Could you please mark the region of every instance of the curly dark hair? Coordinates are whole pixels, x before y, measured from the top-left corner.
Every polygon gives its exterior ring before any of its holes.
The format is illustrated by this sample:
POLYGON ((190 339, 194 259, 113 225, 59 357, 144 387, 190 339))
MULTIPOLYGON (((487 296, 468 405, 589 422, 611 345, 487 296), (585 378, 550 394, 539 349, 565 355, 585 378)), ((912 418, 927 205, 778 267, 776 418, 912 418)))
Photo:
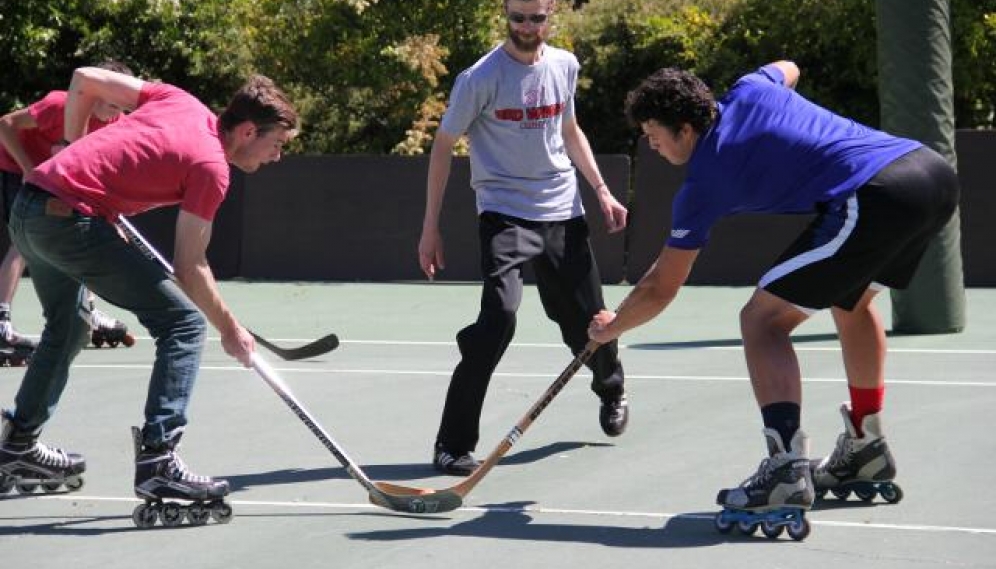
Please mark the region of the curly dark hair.
POLYGON ((628 93, 625 103, 625 112, 628 120, 635 128, 650 120, 654 120, 663 126, 673 129, 680 128, 682 124, 689 123, 696 132, 701 133, 708 129, 716 115, 716 103, 712 92, 700 79, 690 72, 674 68, 662 68, 648 77, 637 87, 628 93))

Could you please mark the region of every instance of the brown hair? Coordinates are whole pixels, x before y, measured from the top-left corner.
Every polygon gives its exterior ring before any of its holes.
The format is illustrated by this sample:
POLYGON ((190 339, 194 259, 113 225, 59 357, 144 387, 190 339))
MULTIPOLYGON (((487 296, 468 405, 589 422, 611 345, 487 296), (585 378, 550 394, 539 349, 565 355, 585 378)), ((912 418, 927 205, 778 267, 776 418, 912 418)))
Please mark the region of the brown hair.
POLYGON ((271 79, 261 75, 254 75, 236 92, 219 118, 222 131, 229 131, 244 121, 251 121, 261 133, 280 127, 292 131, 297 130, 299 119, 297 112, 287 97, 275 84, 271 79))

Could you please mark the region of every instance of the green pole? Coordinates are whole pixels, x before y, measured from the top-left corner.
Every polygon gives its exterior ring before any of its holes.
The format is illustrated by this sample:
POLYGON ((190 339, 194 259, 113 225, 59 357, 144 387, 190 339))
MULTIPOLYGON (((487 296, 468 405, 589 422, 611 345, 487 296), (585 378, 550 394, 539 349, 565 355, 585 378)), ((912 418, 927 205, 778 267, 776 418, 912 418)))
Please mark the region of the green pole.
MULTIPOLYGON (((950 20, 950 0, 876 0, 878 69, 882 129, 893 134, 917 140, 934 149, 956 167, 950 20)), ((932 243, 920 265, 909 288, 891 291, 893 332, 908 334, 955 333, 965 328, 965 298, 960 240, 960 216, 957 210, 951 220, 932 243)))

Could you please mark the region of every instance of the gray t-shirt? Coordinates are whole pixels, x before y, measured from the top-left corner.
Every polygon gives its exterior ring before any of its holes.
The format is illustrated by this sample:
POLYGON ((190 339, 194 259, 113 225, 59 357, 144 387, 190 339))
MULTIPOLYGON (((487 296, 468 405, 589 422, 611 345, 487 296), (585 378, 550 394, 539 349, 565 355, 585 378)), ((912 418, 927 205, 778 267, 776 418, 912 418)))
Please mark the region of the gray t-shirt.
POLYGON ((527 66, 515 60, 500 45, 458 76, 451 94, 448 108, 439 128, 455 137, 466 133, 470 140, 471 185, 476 192, 478 212, 490 211, 536 221, 558 221, 580 216, 584 213, 577 187, 575 170, 567 154, 562 133, 563 120, 574 116, 574 96, 579 68, 578 60, 570 52, 545 45, 539 63, 527 66))

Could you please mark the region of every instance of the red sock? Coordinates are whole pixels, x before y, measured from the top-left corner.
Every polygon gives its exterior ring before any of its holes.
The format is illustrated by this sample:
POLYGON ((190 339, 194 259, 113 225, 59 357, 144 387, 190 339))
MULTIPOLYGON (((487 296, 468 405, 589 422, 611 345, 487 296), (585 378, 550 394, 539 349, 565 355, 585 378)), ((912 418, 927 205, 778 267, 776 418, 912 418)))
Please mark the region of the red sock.
POLYGON ((851 402, 851 417, 857 433, 859 437, 864 436, 861 427, 861 422, 865 416, 877 413, 883 408, 885 386, 876 388, 866 389, 849 386, 851 402))

